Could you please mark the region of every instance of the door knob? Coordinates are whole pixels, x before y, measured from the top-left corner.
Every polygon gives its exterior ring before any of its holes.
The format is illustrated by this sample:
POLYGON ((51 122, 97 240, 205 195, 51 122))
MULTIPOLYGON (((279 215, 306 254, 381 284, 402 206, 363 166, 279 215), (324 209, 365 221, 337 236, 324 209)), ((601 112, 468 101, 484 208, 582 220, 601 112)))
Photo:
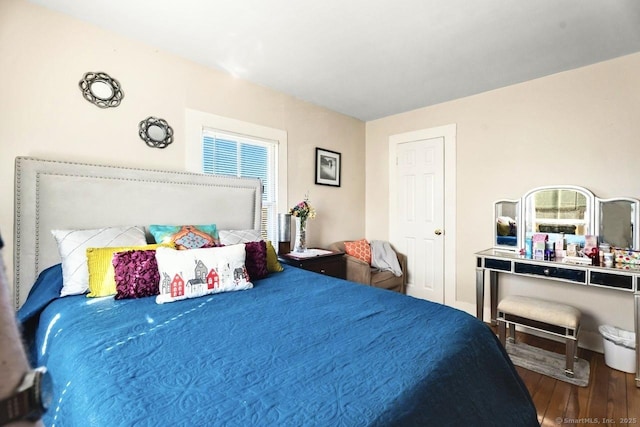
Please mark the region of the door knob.
POLYGON ((443 234, 443 231, 441 229, 437 229, 433 232, 437 235, 438 235, 438 236, 443 234))

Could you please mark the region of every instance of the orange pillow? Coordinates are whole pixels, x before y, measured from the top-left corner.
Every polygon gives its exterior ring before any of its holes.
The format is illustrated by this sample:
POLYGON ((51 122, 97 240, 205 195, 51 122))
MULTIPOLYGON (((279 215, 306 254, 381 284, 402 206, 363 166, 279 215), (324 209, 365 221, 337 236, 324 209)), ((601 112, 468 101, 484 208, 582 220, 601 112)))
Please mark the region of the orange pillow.
POLYGON ((361 240, 349 242, 344 242, 345 248, 346 253, 359 259, 371 265, 371 250, 369 242, 365 239, 361 239, 361 240))

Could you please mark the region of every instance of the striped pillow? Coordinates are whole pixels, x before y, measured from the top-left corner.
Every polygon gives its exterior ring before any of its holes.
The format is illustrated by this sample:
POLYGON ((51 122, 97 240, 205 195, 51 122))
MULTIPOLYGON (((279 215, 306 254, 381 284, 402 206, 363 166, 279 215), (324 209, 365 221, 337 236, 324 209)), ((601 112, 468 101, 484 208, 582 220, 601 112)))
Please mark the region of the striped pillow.
POLYGON ((232 245, 242 243, 253 242, 262 240, 262 238, 260 230, 248 229, 244 230, 219 230, 220 243, 223 245, 232 245))
POLYGON ((146 244, 145 233, 143 227, 129 226, 82 230, 51 230, 57 243, 59 254, 62 261, 63 279, 63 287, 60 296, 83 294, 89 290, 89 282, 86 249, 94 247, 142 246, 146 244))

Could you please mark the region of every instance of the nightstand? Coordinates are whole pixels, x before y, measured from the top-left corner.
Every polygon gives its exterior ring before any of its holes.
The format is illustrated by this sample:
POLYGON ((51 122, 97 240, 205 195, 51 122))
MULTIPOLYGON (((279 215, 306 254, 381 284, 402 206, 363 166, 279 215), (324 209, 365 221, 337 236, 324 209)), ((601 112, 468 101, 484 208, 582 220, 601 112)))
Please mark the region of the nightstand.
POLYGON ((300 254, 293 252, 286 254, 279 255, 278 258, 280 262, 291 266, 342 279, 346 279, 346 266, 343 252, 320 249, 309 249, 308 252, 300 254))

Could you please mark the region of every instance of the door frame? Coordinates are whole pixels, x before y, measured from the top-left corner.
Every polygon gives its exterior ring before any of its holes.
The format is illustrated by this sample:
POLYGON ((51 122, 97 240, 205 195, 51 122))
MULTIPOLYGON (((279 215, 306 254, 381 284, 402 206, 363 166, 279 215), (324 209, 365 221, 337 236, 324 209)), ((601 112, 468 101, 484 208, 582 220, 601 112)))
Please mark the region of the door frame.
POLYGON ((444 232, 444 260, 443 264, 444 296, 445 305, 456 307, 456 270, 457 266, 456 253, 456 135, 457 128, 455 123, 441 126, 397 134, 389 136, 389 192, 388 196, 389 214, 389 239, 392 244, 395 237, 392 233, 393 225, 397 219, 397 215, 394 196, 397 192, 396 172, 397 164, 397 145, 402 143, 443 137, 444 141, 444 222, 443 226, 444 232))

